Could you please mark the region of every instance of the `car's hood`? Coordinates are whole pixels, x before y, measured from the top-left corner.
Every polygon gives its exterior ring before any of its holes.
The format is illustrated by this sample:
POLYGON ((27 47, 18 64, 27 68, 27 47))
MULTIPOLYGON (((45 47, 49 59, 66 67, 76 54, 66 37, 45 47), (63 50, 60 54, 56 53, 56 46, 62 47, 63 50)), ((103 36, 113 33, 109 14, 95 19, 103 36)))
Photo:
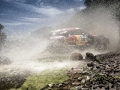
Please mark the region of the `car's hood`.
POLYGON ((49 40, 55 40, 63 38, 66 38, 63 36, 53 36, 49 38, 51 39, 49 40))

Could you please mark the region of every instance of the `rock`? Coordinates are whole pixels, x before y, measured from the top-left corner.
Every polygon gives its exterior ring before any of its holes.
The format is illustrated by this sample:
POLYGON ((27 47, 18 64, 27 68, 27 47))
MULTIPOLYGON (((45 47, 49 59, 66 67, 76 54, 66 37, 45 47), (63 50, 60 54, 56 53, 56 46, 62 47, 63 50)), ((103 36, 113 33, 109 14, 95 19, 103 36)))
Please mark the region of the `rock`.
POLYGON ((52 87, 54 85, 52 84, 48 84, 49 87, 52 87))
MULTIPOLYGON (((68 71, 67 75, 69 76, 69 79, 63 82, 62 85, 55 85, 55 87, 60 87, 56 89, 57 88, 52 88, 52 90, 120 90, 120 75, 119 77, 120 73, 120 53, 117 53, 117 54, 113 52, 108 53, 104 54, 95 55, 95 56, 91 53, 87 52, 89 53, 86 53, 86 59, 91 59, 92 61, 88 63, 87 62, 87 67, 83 68, 84 69, 76 68, 72 68, 72 69, 68 71)), ((80 56, 82 55, 78 53, 75 53, 71 54, 71 59, 74 60, 79 60, 78 56, 80 55, 80 56)), ((49 89, 44 89, 47 90, 49 89)))
POLYGON ((78 81, 80 81, 84 78, 80 77, 79 76, 78 81))
POLYGON ((89 90, 89 88, 81 88, 83 89, 79 89, 82 90, 89 90))
POLYGON ((85 83, 87 81, 84 79, 82 79, 81 83, 85 83))
POLYGON ((104 54, 100 55, 95 55, 94 60, 100 63, 101 62, 105 60, 106 56, 107 55, 104 54))
POLYGON ((94 64, 95 63, 91 62, 86 65, 89 67, 94 67, 94 64))
POLYGON ((25 77, 19 76, 21 75, 15 75, 17 76, 5 77, 0 78, 0 90, 8 90, 12 88, 20 88, 22 84, 26 81, 25 77))
POLYGON ((120 82, 117 82, 116 85, 116 89, 119 90, 120 90, 120 82))
POLYGON ((85 59, 90 60, 94 60, 94 55, 92 53, 88 52, 87 51, 85 58, 85 59))
POLYGON ((90 77, 88 76, 86 76, 86 81, 90 80, 90 77))
POLYGON ((82 76, 80 73, 74 73, 72 76, 73 79, 77 79, 82 76))
POLYGON ((73 86, 77 86, 81 84, 80 82, 73 82, 72 84, 73 86))
POLYGON ((70 60, 82 60, 83 58, 83 56, 79 53, 75 52, 77 53, 72 53, 70 57, 70 60))

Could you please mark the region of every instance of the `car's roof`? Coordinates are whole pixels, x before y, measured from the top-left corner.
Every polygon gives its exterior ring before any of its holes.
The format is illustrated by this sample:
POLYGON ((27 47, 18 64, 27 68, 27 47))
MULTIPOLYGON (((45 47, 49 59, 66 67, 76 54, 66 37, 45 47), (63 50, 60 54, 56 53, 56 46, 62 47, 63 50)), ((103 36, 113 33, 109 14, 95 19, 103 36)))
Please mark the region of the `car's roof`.
POLYGON ((61 29, 58 29, 51 32, 58 32, 62 31, 75 30, 83 30, 79 28, 65 28, 61 29))

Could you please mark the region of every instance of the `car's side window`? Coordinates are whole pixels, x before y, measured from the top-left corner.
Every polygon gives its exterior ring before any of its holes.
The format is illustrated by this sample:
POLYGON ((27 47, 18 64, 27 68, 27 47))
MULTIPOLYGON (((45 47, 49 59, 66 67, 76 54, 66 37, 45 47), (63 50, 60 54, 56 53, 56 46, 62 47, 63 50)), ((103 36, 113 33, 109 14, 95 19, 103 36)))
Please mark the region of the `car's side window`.
POLYGON ((81 41, 86 41, 87 37, 87 35, 80 35, 81 41))

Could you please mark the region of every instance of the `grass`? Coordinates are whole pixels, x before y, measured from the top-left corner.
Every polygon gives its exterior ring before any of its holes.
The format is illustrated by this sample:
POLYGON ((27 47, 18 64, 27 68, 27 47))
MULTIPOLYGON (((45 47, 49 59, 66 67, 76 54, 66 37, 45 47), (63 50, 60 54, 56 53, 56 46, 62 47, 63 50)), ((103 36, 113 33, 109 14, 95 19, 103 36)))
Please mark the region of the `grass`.
POLYGON ((40 90, 44 87, 49 84, 55 84, 60 83, 68 79, 68 76, 66 74, 66 70, 64 69, 60 69, 58 70, 49 70, 42 72, 38 75, 36 75, 28 77, 26 81, 20 88, 16 89, 10 89, 13 90, 40 90))
POLYGON ((114 77, 120 79, 120 75, 116 76, 114 77))
MULTIPOLYGON (((45 71, 41 72, 39 73, 41 74, 29 76, 26 80, 26 82, 24 82, 24 83, 20 88, 16 89, 15 89, 14 88, 9 90, 13 90, 40 90, 44 87, 49 84, 56 84, 61 83, 69 78, 68 77, 66 74, 66 70, 68 69, 65 68, 61 68, 63 69, 57 69, 51 70, 49 69, 45 71)), ((43 54, 43 57, 39 57, 38 59, 41 63, 41 61, 53 62, 57 60, 58 61, 65 60, 69 58, 69 56, 67 55, 59 55, 55 54, 55 55, 44 56, 43 54)))

